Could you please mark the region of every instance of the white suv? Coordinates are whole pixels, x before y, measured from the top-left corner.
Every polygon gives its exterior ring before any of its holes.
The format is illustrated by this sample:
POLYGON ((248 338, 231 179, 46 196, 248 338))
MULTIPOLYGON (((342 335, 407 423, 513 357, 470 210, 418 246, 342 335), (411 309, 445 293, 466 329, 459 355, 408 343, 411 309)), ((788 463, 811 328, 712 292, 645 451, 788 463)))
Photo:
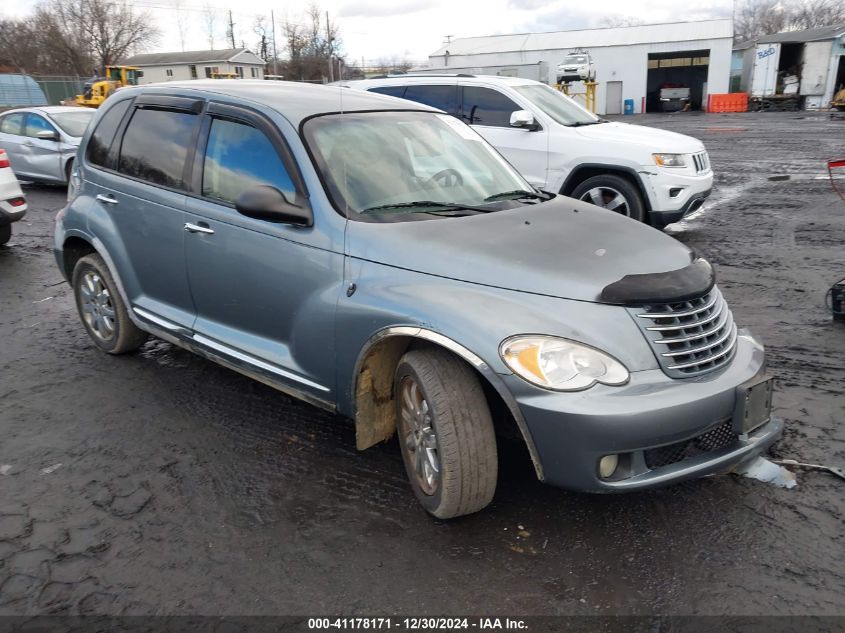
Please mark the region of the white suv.
POLYGON ((493 76, 447 75, 404 75, 387 78, 344 82, 349 87, 400 97, 436 107, 466 122, 495 147, 536 187, 587 201, 661 228, 698 209, 711 192, 713 177, 707 153, 701 141, 685 135, 647 127, 607 121, 592 114, 573 100, 547 85, 532 80, 493 76))
POLYGON ((27 205, 18 181, 12 169, 6 152, 0 148, 0 245, 6 244, 10 240, 12 232, 11 224, 22 219, 26 213, 27 205))

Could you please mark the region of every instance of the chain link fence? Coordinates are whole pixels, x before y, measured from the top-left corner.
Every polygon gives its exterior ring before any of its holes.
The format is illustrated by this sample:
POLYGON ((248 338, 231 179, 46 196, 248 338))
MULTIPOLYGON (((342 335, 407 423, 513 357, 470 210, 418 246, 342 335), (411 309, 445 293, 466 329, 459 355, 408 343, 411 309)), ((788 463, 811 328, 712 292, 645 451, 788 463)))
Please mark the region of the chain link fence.
POLYGON ((82 94, 86 79, 78 76, 56 76, 38 75, 33 78, 45 94, 48 104, 53 105, 58 105, 64 100, 73 100, 77 94, 82 94))

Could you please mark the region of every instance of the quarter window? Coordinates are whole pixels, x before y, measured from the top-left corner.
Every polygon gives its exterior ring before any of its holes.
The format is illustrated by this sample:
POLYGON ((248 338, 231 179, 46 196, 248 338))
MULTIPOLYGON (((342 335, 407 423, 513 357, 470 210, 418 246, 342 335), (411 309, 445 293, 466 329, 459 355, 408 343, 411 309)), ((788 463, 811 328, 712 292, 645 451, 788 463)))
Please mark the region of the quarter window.
POLYGON ((440 109, 446 112, 454 115, 457 111, 456 86, 442 85, 414 85, 408 86, 404 94, 404 98, 410 100, 440 109))
POLYGON ((4 116, 0 125, 0 132, 8 134, 19 135, 23 135, 23 122, 25 114, 23 113, 16 113, 4 116))
POLYGON ((170 188, 181 188, 183 183, 183 173, 188 152, 193 142, 195 130, 199 124, 199 116, 187 112, 146 108, 137 108, 134 113, 123 137, 118 164, 118 171, 128 176, 170 188))
POLYGON ((502 127, 510 127, 510 113, 523 109, 507 97, 497 91, 491 89, 472 86, 463 86, 463 95, 462 118, 467 124, 502 127))
POLYGON ((88 142, 87 151, 87 161, 95 165, 107 166, 108 153, 120 123, 131 102, 127 99, 119 102, 109 109, 101 119, 88 142))
POLYGON ((221 119, 214 119, 210 129, 203 170, 202 194, 207 197, 233 204, 243 190, 256 185, 270 185, 282 191, 291 202, 295 196, 295 189, 290 176, 272 143, 261 131, 247 124, 221 119))

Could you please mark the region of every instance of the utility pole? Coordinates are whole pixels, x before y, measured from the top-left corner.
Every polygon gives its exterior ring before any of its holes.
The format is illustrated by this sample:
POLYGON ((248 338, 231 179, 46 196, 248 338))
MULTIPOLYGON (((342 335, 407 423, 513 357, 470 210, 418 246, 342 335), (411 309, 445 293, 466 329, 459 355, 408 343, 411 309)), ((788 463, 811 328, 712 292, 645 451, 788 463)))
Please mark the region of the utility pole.
POLYGON ((236 48, 235 42, 234 31, 234 25, 232 16, 232 12, 230 9, 228 12, 229 16, 229 20, 228 31, 227 35, 230 41, 231 47, 232 49, 236 48))
POLYGON ((278 74, 277 67, 277 59, 276 38, 276 34, 274 14, 271 8, 272 37, 273 51, 273 74, 276 75, 278 74))
POLYGON ((333 62, 332 58, 333 54, 332 38, 331 33, 329 19, 329 13, 330 12, 326 11, 326 29, 327 35, 328 57, 329 83, 333 82, 334 71, 333 66, 333 62))
POLYGON ((452 40, 453 35, 445 35, 446 41, 443 43, 447 44, 447 45, 451 43, 451 38, 452 40))

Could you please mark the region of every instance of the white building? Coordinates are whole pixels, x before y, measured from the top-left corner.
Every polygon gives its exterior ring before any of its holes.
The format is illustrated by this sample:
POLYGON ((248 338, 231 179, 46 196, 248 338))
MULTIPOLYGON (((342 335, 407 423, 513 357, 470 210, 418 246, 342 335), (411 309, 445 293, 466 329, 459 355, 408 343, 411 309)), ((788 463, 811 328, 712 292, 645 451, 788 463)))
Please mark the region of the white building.
POLYGON ((246 48, 229 49, 143 54, 133 56, 125 60, 123 64, 140 68, 144 74, 139 83, 144 84, 180 80, 211 78, 213 73, 235 73, 242 78, 263 79, 264 61, 246 48))
MULTIPOLYGON (((595 64, 597 86, 596 105, 599 114, 621 114, 625 100, 633 100, 634 112, 658 110, 657 100, 660 87, 665 84, 675 84, 691 88, 691 100, 695 108, 706 102, 706 94, 729 93, 733 30, 732 19, 715 20, 556 32, 475 37, 454 39, 429 56, 430 69, 446 72, 484 72, 485 67, 505 67, 509 65, 546 64, 548 83, 554 84, 556 67, 569 51, 579 48, 589 52, 595 64)), ((492 74, 511 74, 506 69, 492 74)))

